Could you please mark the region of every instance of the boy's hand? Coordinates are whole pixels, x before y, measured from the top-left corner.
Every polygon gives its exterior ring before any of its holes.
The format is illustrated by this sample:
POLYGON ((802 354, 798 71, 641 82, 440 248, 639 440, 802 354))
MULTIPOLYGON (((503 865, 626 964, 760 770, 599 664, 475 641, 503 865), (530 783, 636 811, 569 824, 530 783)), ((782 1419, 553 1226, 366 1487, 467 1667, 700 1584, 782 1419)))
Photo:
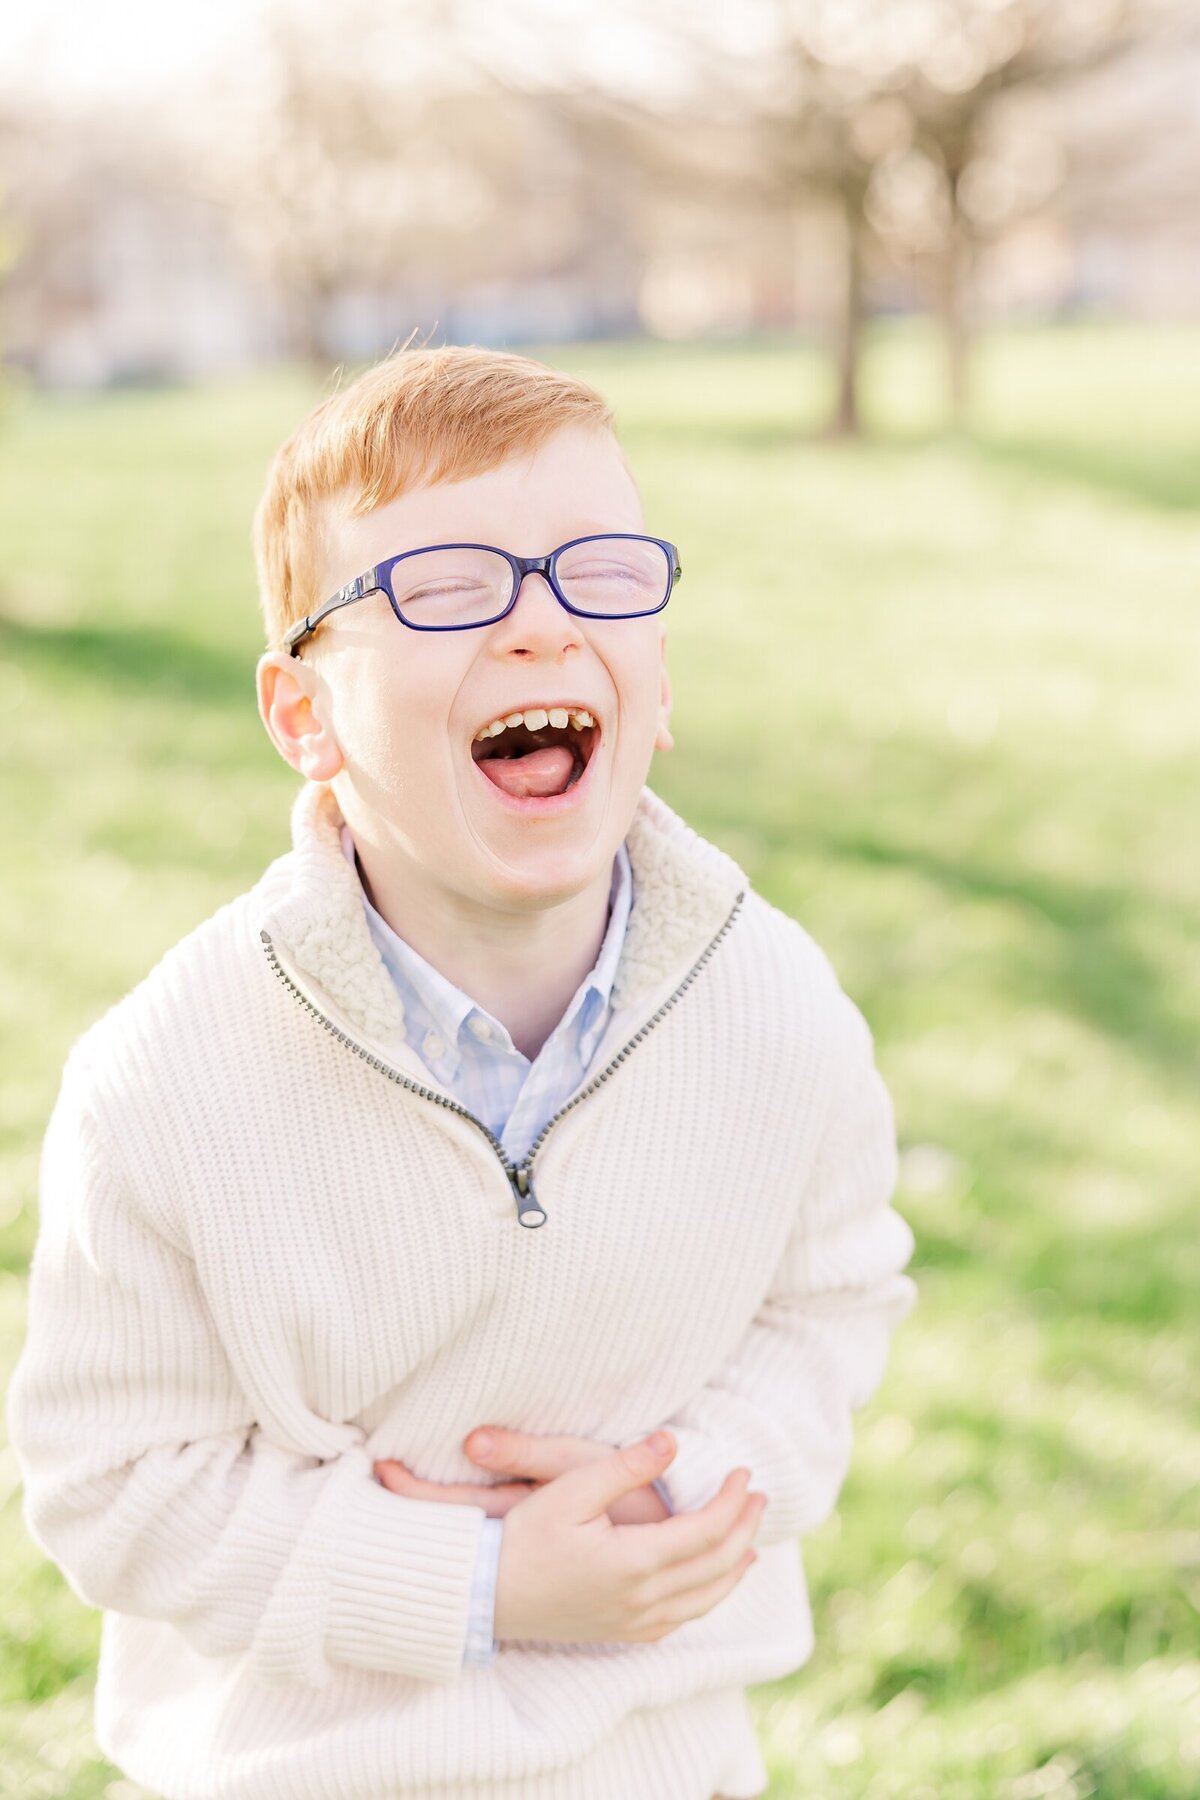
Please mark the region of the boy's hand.
MULTIPOLYGON (((577 1467, 613 1456, 614 1447, 595 1440, 567 1435, 541 1435, 488 1426, 487 1430, 493 1447, 485 1454, 480 1443, 484 1428, 473 1431, 463 1442, 468 1456, 483 1467, 514 1478, 491 1487, 474 1483, 436 1483, 418 1479, 397 1459, 381 1459, 373 1467, 385 1488, 412 1497, 456 1501, 483 1507, 490 1517, 502 1516, 544 1484, 577 1467)), ((657 1523, 672 1516, 652 1485, 641 1485, 617 1497, 606 1509, 611 1523, 620 1525, 657 1523)))
POLYGON ((660 1453, 646 1440, 592 1458, 531 1492, 505 1523, 496 1581, 493 1634, 500 1640, 646 1642, 662 1638, 686 1622, 704 1615, 733 1590, 757 1556, 751 1544, 766 1504, 765 1495, 746 1493, 751 1473, 745 1467, 734 1470, 706 1506, 665 1519, 656 1525, 613 1526, 607 1509, 660 1474, 673 1452, 669 1439, 660 1453))

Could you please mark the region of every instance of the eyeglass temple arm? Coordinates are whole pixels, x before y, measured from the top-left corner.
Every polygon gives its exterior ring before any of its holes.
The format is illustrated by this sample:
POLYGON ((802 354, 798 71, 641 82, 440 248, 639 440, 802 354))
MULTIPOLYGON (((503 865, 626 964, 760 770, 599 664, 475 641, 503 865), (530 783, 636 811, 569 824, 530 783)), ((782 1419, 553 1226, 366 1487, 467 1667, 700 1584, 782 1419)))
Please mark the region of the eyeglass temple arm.
POLYGON ((314 614, 296 622, 284 635, 284 643, 292 656, 297 655, 299 642, 314 630, 317 624, 330 613, 340 607, 351 603, 378 589, 377 570, 373 568, 365 572, 344 586, 314 614))

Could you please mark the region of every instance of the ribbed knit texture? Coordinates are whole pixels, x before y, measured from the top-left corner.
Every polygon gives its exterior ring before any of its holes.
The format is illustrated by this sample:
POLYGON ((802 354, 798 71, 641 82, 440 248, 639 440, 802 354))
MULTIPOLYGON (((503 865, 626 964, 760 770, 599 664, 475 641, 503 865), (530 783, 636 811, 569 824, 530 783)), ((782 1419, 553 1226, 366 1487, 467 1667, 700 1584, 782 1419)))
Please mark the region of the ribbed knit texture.
MULTIPOLYGON (((632 871, 624 842, 614 857, 610 886, 608 923, 595 966, 579 985, 563 1015, 532 1060, 517 1050, 506 1027, 420 955, 375 908, 364 890, 362 900, 371 934, 403 1004, 406 1041, 433 1078, 490 1128, 511 1155, 523 1155, 538 1132, 583 1081, 610 1014, 610 994, 632 901, 632 871)), ((483 1523, 472 1586, 464 1663, 487 1663, 499 1652, 492 1625, 504 1518, 488 1518, 483 1523)), ((350 827, 343 824, 338 837, 347 860, 355 867, 356 849, 350 827)), ((662 1481, 652 1483, 669 1511, 673 1510, 662 1481)))
POLYGON ((831 1512, 852 1454, 851 1416, 883 1378, 891 1332, 915 1302, 911 1229, 890 1204, 897 1171, 893 1113, 865 1020, 804 928, 752 891, 739 867, 644 788, 627 839, 637 897, 613 986, 614 1014, 583 1088, 536 1147, 531 1172, 546 1223, 524 1228, 501 1153, 434 1083, 403 1038, 403 1004, 371 939, 331 788, 305 783, 292 809, 293 848, 171 950, 72 1045, 45 1140, 27 1333, 6 1405, 30 1533, 86 1604, 105 1609, 96 1697, 96 1741, 117 1766, 167 1800, 699 1800, 760 1793, 767 1782, 743 1690, 799 1669, 814 1644, 797 1539, 831 1512), (761 1557, 722 1603, 650 1644, 507 1641, 486 1667, 461 1664, 483 1508, 392 1494, 373 1479, 373 1460, 394 1456, 432 1482, 484 1480, 461 1441, 483 1419, 624 1445, 666 1423, 680 1446, 663 1479, 677 1511, 701 1506, 739 1463, 770 1498, 755 1541, 761 1557))

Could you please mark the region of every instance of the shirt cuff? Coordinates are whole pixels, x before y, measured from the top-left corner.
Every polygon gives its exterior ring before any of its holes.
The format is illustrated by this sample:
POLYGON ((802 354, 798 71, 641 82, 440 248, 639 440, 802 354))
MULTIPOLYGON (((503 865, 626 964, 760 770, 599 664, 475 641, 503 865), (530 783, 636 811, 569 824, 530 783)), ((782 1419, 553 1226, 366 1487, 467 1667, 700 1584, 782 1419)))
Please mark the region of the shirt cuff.
POLYGON ((470 1598, 469 1623, 463 1659, 464 1664, 491 1663, 497 1654, 499 1646, 493 1635, 495 1590, 504 1518, 486 1517, 482 1525, 470 1598))

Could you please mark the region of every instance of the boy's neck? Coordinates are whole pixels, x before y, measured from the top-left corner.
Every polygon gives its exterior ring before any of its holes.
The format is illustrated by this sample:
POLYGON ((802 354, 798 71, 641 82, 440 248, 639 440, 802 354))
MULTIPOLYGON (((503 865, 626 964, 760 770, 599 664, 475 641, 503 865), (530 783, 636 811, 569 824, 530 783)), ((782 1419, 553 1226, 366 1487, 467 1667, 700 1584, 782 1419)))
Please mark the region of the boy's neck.
POLYGON ((595 965, 607 930, 612 872, 611 862, 589 887, 558 904, 525 912, 505 912, 480 906, 432 882, 418 866, 396 868, 353 833, 359 877, 368 900, 394 932, 447 979, 506 1027, 516 1048, 532 1061, 558 1024, 581 983, 595 965))

